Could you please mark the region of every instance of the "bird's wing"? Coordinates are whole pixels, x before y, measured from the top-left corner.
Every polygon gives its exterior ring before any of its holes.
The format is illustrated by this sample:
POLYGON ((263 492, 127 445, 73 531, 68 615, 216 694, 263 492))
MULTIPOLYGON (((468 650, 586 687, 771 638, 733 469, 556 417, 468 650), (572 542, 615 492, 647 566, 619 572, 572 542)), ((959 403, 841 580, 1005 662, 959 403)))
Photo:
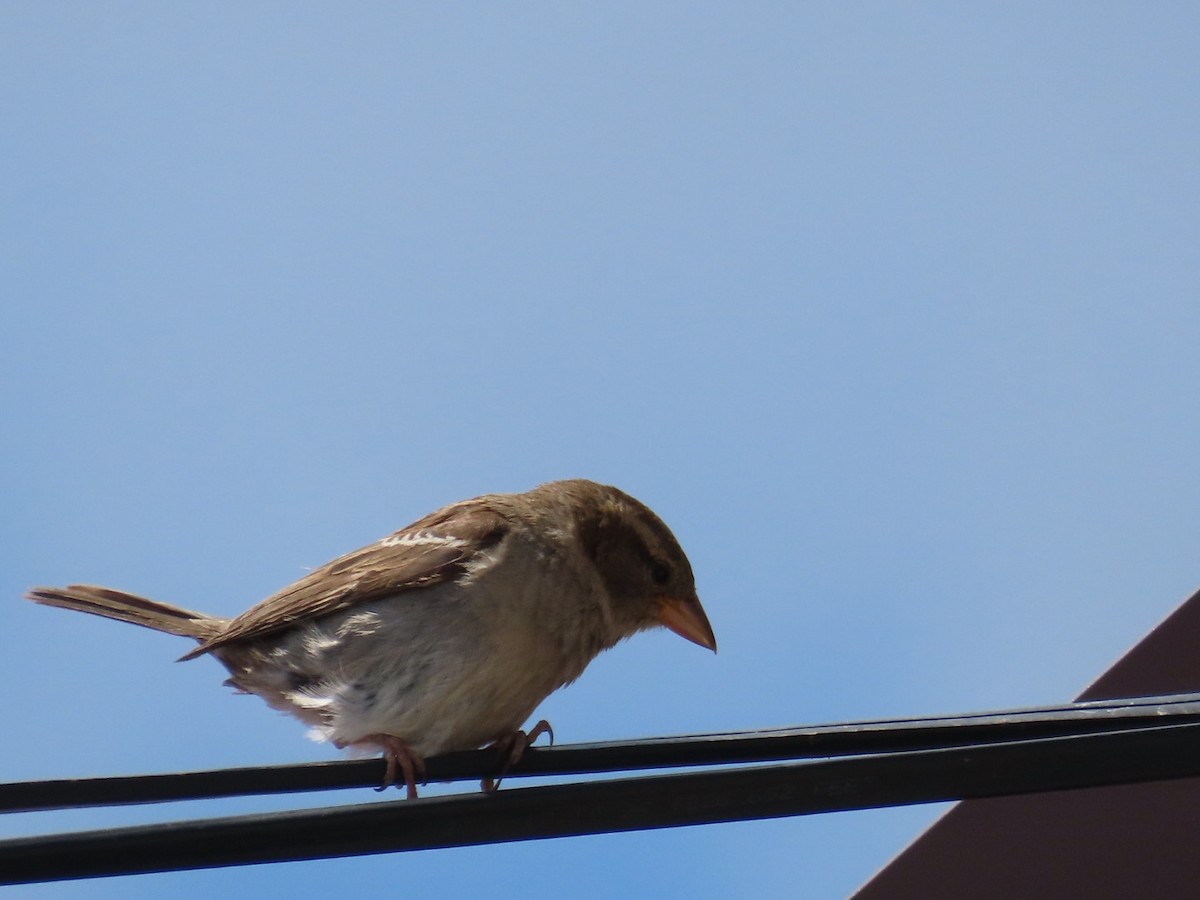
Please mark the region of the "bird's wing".
POLYGON ((375 543, 341 557, 317 569, 233 619, 225 629, 181 658, 190 659, 232 642, 257 638, 287 629, 303 621, 323 617, 372 600, 449 581, 461 576, 470 562, 499 542, 510 528, 508 519, 495 509, 489 497, 479 497, 437 511, 375 543))

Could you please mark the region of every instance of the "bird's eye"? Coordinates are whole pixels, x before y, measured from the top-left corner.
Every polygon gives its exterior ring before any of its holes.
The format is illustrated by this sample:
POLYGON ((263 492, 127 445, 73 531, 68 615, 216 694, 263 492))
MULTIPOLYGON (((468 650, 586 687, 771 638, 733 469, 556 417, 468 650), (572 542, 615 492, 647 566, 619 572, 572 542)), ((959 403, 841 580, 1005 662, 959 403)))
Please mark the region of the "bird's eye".
POLYGON ((665 585, 670 581, 672 573, 671 567, 667 563, 660 560, 651 560, 651 574, 655 583, 661 586, 665 585))

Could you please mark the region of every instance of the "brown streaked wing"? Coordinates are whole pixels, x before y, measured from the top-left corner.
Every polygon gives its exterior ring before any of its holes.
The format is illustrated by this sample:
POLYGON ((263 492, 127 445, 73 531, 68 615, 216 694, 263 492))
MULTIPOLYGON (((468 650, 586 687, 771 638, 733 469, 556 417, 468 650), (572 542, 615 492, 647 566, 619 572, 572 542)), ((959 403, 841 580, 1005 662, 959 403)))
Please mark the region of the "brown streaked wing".
POLYGON ((488 498, 475 498, 436 512, 373 544, 338 558, 271 596, 229 622, 227 628, 185 655, 180 660, 195 658, 231 642, 254 639, 286 629, 303 620, 323 617, 371 600, 448 581, 460 576, 471 559, 500 541, 508 530, 508 521, 487 502, 488 498))

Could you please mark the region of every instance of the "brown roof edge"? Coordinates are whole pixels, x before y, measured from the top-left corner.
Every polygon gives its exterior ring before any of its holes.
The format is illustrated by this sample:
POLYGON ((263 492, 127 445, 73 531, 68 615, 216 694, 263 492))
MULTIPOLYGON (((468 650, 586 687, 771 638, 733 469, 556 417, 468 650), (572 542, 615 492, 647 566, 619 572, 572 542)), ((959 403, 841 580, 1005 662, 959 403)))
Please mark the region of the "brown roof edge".
MULTIPOLYGON (((1197 843, 1200 832, 1200 778, 974 800, 959 802, 852 896, 857 900, 961 900, 1036 900, 1040 898, 1112 898, 1153 897, 1159 900, 1200 897, 1197 843)), ((1196 592, 1082 693, 1077 700, 1094 700, 1200 691, 1200 591, 1196 592)))

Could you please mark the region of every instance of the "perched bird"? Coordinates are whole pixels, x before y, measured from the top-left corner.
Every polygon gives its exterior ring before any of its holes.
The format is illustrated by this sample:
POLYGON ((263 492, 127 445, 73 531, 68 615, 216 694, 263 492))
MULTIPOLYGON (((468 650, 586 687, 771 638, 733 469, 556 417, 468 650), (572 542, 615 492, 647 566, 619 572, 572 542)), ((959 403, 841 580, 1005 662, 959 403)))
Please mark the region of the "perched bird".
POLYGON ((646 505, 617 489, 582 479, 548 483, 524 493, 486 495, 447 506, 376 542, 326 564, 233 619, 205 615, 108 588, 85 585, 32 589, 27 596, 38 603, 86 612, 196 639, 200 644, 181 659, 211 654, 231 672, 228 684, 302 720, 335 746, 382 750, 387 763, 386 786, 402 777, 412 798, 427 756, 493 744, 502 753, 505 767, 518 759, 532 740, 550 728, 542 721, 527 735, 519 729, 548 694, 576 679, 596 655, 638 632, 661 624, 698 645, 716 651, 715 635, 698 599, 689 560, 666 525, 646 505))

